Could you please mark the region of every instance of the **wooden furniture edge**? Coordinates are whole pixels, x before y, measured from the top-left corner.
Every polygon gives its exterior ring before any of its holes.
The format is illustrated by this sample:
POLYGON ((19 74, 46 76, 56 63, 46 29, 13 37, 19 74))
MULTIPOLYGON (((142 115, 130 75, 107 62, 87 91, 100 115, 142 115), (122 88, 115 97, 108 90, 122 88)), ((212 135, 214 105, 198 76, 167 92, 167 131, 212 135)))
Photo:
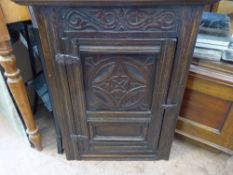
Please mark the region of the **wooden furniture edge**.
POLYGON ((29 135, 29 139, 31 143, 35 146, 38 151, 42 151, 41 136, 38 127, 36 124, 30 105, 25 86, 20 71, 16 66, 16 58, 14 54, 12 53, 12 49, 10 41, 10 37, 7 29, 2 11, 1 7, 0 9, 0 35, 1 33, 0 40, 0 65, 4 68, 5 72, 5 76, 7 77, 7 83, 17 105, 24 121, 27 128, 27 134, 29 135))
MULTIPOLYGON (((218 83, 219 85, 231 87, 233 88, 233 72, 232 65, 225 65, 229 69, 225 70, 224 71, 223 67, 219 68, 220 67, 215 67, 214 64, 218 64, 218 66, 221 66, 221 64, 226 64, 228 63, 224 63, 218 62, 220 63, 213 62, 209 65, 208 66, 205 62, 203 65, 198 63, 194 60, 191 67, 190 66, 189 78, 197 78, 201 80, 205 80, 218 83), (210 71, 214 71, 210 74, 209 73, 210 71)), ((179 129, 176 129, 175 131, 177 135, 178 135, 189 140, 194 141, 200 145, 200 146, 204 146, 215 150, 221 151, 230 155, 233 155, 233 150, 225 147, 221 145, 210 140, 206 140, 201 137, 187 133, 179 129)), ((221 135, 220 131, 216 129, 201 124, 194 121, 189 120, 180 116, 178 119, 178 123, 176 124, 182 124, 179 122, 183 122, 191 126, 197 127, 199 129, 204 131, 210 131, 212 134, 221 135)), ((233 96, 229 96, 227 99, 227 97, 223 97, 223 99, 228 100, 232 100, 233 96)), ((209 95, 213 95, 215 94, 207 93, 209 95)), ((189 85, 187 88, 190 89, 189 85)), ((195 90, 200 91, 198 90, 194 88, 195 90)), ((227 119, 230 120, 232 119, 227 119)))
POLYGON ((177 130, 175 130, 176 134, 177 134, 183 137, 196 141, 200 144, 204 146, 205 146, 216 149, 216 151, 219 150, 227 154, 232 155, 233 155, 233 151, 230 149, 228 149, 220 145, 214 143, 210 141, 205 140, 201 138, 194 136, 190 134, 188 134, 180 130, 175 129, 177 130))
POLYGON ((13 0, 14 2, 25 5, 52 5, 50 4, 57 5, 90 5, 90 3, 94 6, 100 6, 111 5, 111 7, 114 3, 114 6, 131 5, 144 5, 142 6, 149 5, 153 5, 164 4, 162 5, 169 4, 181 5, 198 4, 213 4, 219 1, 220 0, 13 0))

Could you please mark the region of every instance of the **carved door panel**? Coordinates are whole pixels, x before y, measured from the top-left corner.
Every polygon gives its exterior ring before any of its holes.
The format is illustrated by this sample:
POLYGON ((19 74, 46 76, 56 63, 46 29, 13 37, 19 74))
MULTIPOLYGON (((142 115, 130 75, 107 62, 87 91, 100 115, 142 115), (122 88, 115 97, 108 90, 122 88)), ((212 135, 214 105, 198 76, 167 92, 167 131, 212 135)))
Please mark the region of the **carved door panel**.
POLYGON ((65 60, 67 73, 67 78, 70 89, 70 93, 73 110, 73 115, 71 123, 73 129, 70 132, 70 137, 73 141, 74 148, 81 158, 102 157, 100 158, 113 157, 149 157, 153 158, 156 156, 161 127, 167 123, 162 123, 164 110, 168 107, 175 107, 172 105, 166 104, 166 100, 173 60, 176 41, 175 39, 141 40, 106 39, 71 39, 65 38, 70 44, 68 48, 70 55, 64 55, 62 60, 58 53, 57 58, 57 62, 65 60))

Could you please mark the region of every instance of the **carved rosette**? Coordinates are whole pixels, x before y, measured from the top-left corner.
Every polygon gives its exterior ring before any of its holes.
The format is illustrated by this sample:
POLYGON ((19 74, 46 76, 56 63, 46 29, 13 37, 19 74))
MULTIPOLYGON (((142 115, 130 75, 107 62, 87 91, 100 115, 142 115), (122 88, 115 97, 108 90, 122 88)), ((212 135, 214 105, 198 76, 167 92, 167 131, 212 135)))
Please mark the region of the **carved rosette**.
POLYGON ((64 24, 65 31, 176 31, 178 26, 177 11, 170 9, 148 8, 77 8, 70 8, 68 9, 64 9, 62 13, 62 20, 64 24))

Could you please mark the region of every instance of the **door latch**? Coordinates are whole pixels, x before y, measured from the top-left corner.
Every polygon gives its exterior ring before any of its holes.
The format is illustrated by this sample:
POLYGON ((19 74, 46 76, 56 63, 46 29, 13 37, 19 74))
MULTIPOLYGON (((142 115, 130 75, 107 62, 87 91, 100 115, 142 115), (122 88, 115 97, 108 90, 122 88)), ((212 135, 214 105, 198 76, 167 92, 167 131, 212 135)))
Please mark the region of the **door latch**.
POLYGON ((75 39, 73 39, 66 37, 62 37, 60 41, 60 46, 56 52, 55 57, 56 62, 60 64, 68 64, 79 63, 80 61, 79 45, 75 39))

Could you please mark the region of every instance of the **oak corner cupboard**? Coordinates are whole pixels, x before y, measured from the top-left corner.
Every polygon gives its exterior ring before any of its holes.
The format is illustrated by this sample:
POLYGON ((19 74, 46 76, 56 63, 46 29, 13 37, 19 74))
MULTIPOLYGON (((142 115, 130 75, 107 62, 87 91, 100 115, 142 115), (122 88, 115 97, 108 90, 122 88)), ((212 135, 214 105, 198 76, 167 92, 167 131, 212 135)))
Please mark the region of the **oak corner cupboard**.
POLYGON ((204 4, 217 2, 213 0, 14 0, 19 3, 32 6, 38 24, 45 60, 44 68, 46 72, 51 93, 54 111, 61 128, 65 152, 68 160, 80 159, 123 160, 149 160, 168 159, 177 119, 186 83, 187 75, 204 4))

